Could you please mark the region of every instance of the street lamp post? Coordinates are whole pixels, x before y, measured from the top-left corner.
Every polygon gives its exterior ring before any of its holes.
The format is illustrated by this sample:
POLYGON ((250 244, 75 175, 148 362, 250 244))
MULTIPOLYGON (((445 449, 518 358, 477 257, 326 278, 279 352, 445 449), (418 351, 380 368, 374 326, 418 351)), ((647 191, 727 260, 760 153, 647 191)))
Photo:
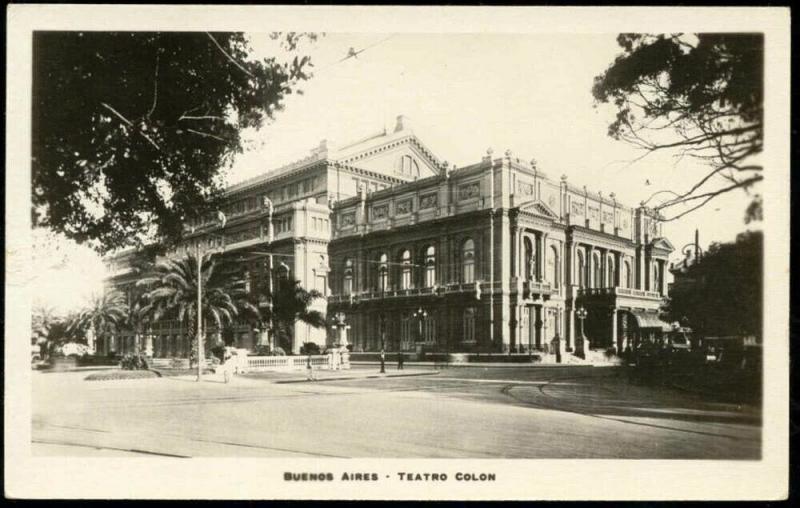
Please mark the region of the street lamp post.
POLYGON ((380 329, 381 337, 381 342, 380 365, 380 373, 385 373, 385 334, 386 320, 385 316, 381 315, 380 318, 381 325, 380 329))
POLYGON ((202 335, 202 254, 200 244, 198 240, 196 247, 197 269, 197 331, 197 357, 198 361, 197 374, 197 382, 201 381, 203 364, 204 362, 204 347, 202 335))
POLYGON ((584 307, 580 307, 576 313, 576 316, 579 320, 581 324, 580 339, 580 347, 575 349, 579 349, 581 355, 585 355, 585 348, 586 338, 584 332, 584 321, 586 318, 588 313, 584 307))
MULTIPOLYGON (((202 248, 202 243, 199 238, 195 245, 195 252, 197 264, 197 328, 196 332, 197 348, 197 374, 196 381, 201 381, 204 361, 204 351, 202 321, 202 265, 203 257, 205 253, 202 248)), ((217 214, 217 219, 223 229, 226 223, 226 218, 223 212, 219 211, 217 214)), ((213 236, 209 234, 208 240, 210 243, 213 236)), ((220 237, 224 243, 224 232, 220 237)))
POLYGON ((418 318, 419 336, 419 341, 424 343, 423 330, 423 321, 427 316, 427 311, 421 308, 419 308, 413 315, 418 318))

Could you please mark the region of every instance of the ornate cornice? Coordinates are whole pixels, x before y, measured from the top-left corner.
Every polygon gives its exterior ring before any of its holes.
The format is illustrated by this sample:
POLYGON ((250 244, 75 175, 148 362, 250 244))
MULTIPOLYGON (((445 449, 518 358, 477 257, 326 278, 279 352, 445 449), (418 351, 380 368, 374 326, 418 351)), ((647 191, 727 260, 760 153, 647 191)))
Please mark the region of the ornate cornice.
POLYGON ((573 225, 567 228, 568 236, 568 241, 582 240, 588 243, 598 244, 620 248, 632 249, 638 247, 635 243, 628 239, 619 237, 603 232, 596 231, 580 226, 573 225))

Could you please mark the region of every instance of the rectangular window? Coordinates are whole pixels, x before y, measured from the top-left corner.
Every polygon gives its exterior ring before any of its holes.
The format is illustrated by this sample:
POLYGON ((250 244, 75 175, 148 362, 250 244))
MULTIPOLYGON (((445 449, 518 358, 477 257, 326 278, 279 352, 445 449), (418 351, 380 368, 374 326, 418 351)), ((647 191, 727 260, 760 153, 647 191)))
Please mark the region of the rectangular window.
POLYGON ((425 287, 433 287, 435 284, 435 267, 432 265, 427 265, 425 271, 425 287))
POLYGON ((401 284, 401 289, 410 289, 411 287, 411 272, 410 268, 406 269, 403 269, 402 273, 401 284))
POLYGON ((475 342, 475 309, 471 307, 464 310, 463 329, 464 342, 475 342))
POLYGON ((465 263, 463 267, 463 283, 472 283, 475 281, 474 272, 474 263, 465 263))

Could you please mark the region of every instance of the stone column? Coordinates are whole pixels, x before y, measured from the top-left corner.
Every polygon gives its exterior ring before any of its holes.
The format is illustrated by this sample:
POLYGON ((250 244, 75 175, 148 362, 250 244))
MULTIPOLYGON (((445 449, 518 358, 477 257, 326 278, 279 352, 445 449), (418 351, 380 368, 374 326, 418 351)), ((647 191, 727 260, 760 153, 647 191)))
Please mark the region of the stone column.
POLYGON ((542 305, 534 305, 532 308, 533 312, 531 316, 531 321, 530 326, 533 327, 534 339, 533 348, 537 348, 541 347, 542 337, 542 327, 543 323, 542 316, 542 305))
POLYGON ((548 330, 550 327, 550 313, 551 309, 543 305, 540 312, 542 324, 540 331, 540 339, 538 345, 539 347, 543 347, 546 343, 548 346, 548 353, 550 353, 550 337, 548 334, 548 330))
POLYGON ((594 274, 595 273, 594 266, 594 259, 593 255, 594 247, 589 244, 586 249, 586 253, 585 268, 587 273, 586 282, 586 287, 591 288, 595 287, 594 274))
POLYGON ((571 350, 574 348, 575 340, 575 318, 574 299, 572 304, 566 308, 565 313, 566 329, 564 335, 565 346, 565 350, 571 350))
POLYGON ((539 270, 538 279, 541 283, 546 280, 546 271, 547 267, 546 263, 547 251, 547 245, 548 233, 542 232, 540 237, 541 251, 539 262, 539 270))
POLYGON ((611 345, 615 347, 615 348, 619 348, 617 335, 618 329, 617 316, 618 316, 616 307, 611 308, 611 345))
POLYGON ((595 282, 598 288, 602 288, 606 286, 606 271, 607 253, 606 249, 602 248, 598 248, 599 254, 600 263, 599 278, 600 280, 595 282))
POLYGON ((517 237, 517 255, 516 259, 517 263, 517 276, 520 280, 525 278, 524 269, 524 241, 523 228, 518 226, 517 237))
POLYGON ((578 278, 577 276, 577 245, 573 240, 568 244, 568 248, 567 250, 569 258, 569 264, 565 272, 568 276, 568 282, 565 283, 572 286, 577 285, 578 278))
POLYGON ((631 346, 630 342, 630 338, 628 336, 628 316, 624 313, 620 315, 621 340, 620 341, 622 351, 628 350, 626 349, 631 346))
POLYGON ((518 277, 518 262, 519 252, 518 245, 519 247, 518 234, 518 228, 515 221, 510 224, 511 245, 510 250, 510 255, 511 277, 514 278, 518 277))

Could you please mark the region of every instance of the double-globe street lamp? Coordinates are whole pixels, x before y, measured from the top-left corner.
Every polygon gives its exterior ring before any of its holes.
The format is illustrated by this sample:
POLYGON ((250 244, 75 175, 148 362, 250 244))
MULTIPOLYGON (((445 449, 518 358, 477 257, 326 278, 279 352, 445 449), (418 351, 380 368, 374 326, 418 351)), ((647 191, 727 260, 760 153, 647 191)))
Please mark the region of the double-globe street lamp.
POLYGON ((580 348, 576 348, 581 352, 581 354, 585 355, 585 350, 586 338, 584 332, 584 321, 588 314, 585 307, 581 306, 576 312, 576 316, 579 320, 581 324, 580 336, 578 339, 580 342, 580 348))
POLYGON ((420 307, 417 311, 415 311, 413 315, 418 319, 419 335, 419 342, 424 342, 423 327, 423 322, 428 315, 427 311, 420 307))

